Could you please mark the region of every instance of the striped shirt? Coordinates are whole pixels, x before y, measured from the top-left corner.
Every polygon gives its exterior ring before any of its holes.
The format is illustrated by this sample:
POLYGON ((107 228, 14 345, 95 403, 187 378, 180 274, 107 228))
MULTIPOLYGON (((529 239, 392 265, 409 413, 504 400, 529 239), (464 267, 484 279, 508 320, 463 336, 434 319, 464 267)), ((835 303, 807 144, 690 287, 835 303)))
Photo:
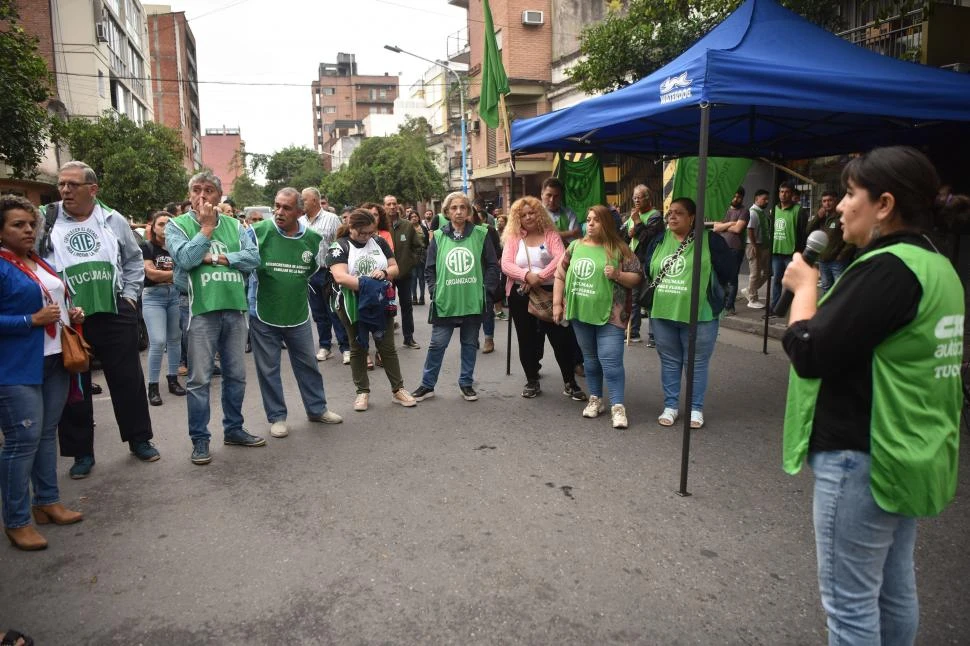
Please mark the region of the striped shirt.
POLYGON ((326 210, 321 209, 313 221, 310 221, 308 215, 305 214, 298 219, 301 223, 320 235, 322 239, 317 256, 319 266, 324 266, 323 261, 330 246, 333 242, 338 228, 340 224, 340 218, 335 214, 326 210))

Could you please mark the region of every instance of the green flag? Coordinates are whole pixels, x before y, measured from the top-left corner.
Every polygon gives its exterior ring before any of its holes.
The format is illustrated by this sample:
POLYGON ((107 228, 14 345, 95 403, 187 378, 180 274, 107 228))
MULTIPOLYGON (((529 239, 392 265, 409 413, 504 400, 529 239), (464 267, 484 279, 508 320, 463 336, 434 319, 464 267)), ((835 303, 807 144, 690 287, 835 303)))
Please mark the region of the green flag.
POLYGON ((565 153, 559 161, 554 170, 554 174, 562 181, 565 187, 565 193, 562 197, 563 203, 575 212, 580 223, 584 223, 589 209, 595 205, 606 205, 605 188, 602 165, 597 155, 590 153, 565 153))
POLYGON ((498 50, 490 7, 487 0, 483 0, 484 22, 484 53, 482 65, 480 99, 478 110, 481 118, 490 128, 499 128, 499 96, 510 93, 509 82, 502 63, 501 54, 498 50))
MULTIPOLYGON (((743 182, 752 163, 752 159, 708 157, 707 187, 705 197, 705 210, 704 221, 721 221, 737 189, 743 182)), ((696 201, 697 189, 698 159, 693 157, 679 159, 673 184, 672 197, 689 197, 696 201)))

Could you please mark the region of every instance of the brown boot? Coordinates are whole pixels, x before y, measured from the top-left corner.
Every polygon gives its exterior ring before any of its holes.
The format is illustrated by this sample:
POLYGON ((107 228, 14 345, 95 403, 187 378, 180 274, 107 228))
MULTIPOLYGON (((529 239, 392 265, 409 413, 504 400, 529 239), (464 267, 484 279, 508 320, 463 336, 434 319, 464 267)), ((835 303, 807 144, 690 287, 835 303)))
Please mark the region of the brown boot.
POLYGON ((38 525, 48 524, 52 522, 58 525, 66 525, 76 523, 84 519, 81 512, 69 510, 60 503, 54 503, 49 505, 37 506, 32 507, 35 521, 38 525))
POLYGON ((5 532, 12 545, 22 550, 29 551, 34 551, 46 549, 48 545, 47 540, 40 534, 37 531, 33 525, 28 525, 23 527, 12 529, 5 529, 5 532))
POLYGON ((491 337, 485 337, 482 352, 485 354, 494 352, 495 348, 493 338, 491 337))

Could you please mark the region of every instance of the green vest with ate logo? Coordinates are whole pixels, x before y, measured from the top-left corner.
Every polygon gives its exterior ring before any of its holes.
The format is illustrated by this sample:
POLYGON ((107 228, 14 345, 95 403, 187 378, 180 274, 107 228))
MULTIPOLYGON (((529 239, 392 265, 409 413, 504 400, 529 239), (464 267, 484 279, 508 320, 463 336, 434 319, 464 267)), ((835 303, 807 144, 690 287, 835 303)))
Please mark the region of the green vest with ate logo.
MULTIPOLYGON (((685 250, 655 289, 653 305, 650 312, 651 318, 655 318, 688 323, 690 319, 691 291, 691 281, 693 273, 694 251, 695 240, 686 246, 685 250)), ((698 313, 698 321, 704 322, 714 320, 714 315, 707 295, 707 289, 710 284, 712 267, 709 245, 709 231, 704 231, 704 245, 701 256, 701 275, 700 280, 701 294, 698 313)), ((665 263, 674 262, 672 258, 681 243, 669 229, 652 255, 649 274, 653 277, 658 276, 665 263)))
MULTIPOLYGON (((845 275, 850 274, 856 264, 883 253, 896 254, 911 270, 922 286, 922 296, 915 319, 892 334, 875 348, 872 359, 872 401, 870 439, 871 470, 870 489, 877 504, 885 511, 910 516, 936 515, 953 497, 956 491, 960 416, 963 397, 960 371, 962 359, 965 309, 961 282, 949 261, 943 255, 910 244, 900 243, 866 253, 846 269, 845 275)), ((819 379, 801 378, 791 369, 784 428, 784 470, 790 474, 798 473, 808 451, 816 403, 821 383, 819 379)), ((820 305, 840 288, 838 281, 821 300, 820 305)))
POLYGON ((108 209, 98 204, 91 216, 83 221, 71 220, 60 216, 59 205, 50 205, 54 212, 52 216, 57 218, 50 234, 54 243, 54 265, 59 268, 71 294, 74 304, 82 308, 89 315, 100 313, 117 313, 116 295, 118 278, 116 271, 119 244, 111 229, 104 224, 108 209))
POLYGON ((613 296, 613 284, 605 275, 605 268, 608 261, 605 248, 598 246, 587 245, 578 240, 570 244, 570 261, 566 276, 564 292, 565 308, 564 318, 568 320, 577 320, 592 325, 605 325, 609 320, 612 312, 613 296))
POLYGON ((435 305, 438 317, 456 317, 482 314, 484 306, 484 278, 481 258, 486 238, 486 226, 478 225, 473 228, 471 234, 459 240, 455 240, 445 235, 440 229, 434 232, 437 246, 435 305))
MULTIPOLYGON (((201 264, 189 271, 189 294, 191 315, 195 316, 215 311, 230 310, 244 311, 248 309, 244 276, 239 270, 223 265, 201 264)), ((213 231, 210 244, 210 251, 213 255, 239 252, 241 248, 239 240, 239 222, 233 218, 220 214, 218 224, 213 231)), ((200 232, 201 227, 191 212, 169 221, 180 228, 190 240, 200 232)))
POLYGON ((309 306, 305 294, 309 277, 317 270, 316 256, 322 237, 307 227, 296 237, 288 237, 281 234, 272 220, 265 220, 251 225, 257 241, 261 262, 256 271, 256 313, 259 320, 272 326, 289 327, 301 325, 309 319, 309 306))
POLYGON ((801 208, 800 203, 793 203, 787 210, 778 205, 775 206, 774 214, 773 253, 781 255, 791 255, 795 252, 797 217, 801 208))

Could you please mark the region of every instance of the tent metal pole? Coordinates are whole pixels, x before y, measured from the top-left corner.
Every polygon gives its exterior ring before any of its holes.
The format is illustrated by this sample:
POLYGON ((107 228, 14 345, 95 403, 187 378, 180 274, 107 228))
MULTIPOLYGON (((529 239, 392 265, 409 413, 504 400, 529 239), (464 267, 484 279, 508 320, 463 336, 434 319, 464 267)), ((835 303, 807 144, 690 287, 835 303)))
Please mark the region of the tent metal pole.
POLYGON ((706 101, 701 104, 698 162, 696 213, 694 224, 694 240, 693 267, 691 279, 691 296, 688 353, 684 401, 687 407, 686 413, 683 417, 682 450, 680 485, 677 494, 685 497, 691 495, 687 489, 690 448, 691 422, 690 408, 693 395, 693 384, 696 359, 698 317, 700 302, 702 296, 700 282, 703 249, 706 245, 704 219, 707 176, 710 118, 711 106, 706 101))
MULTIPOLYGON (((766 295, 766 304, 764 317, 763 336, 763 354, 768 355, 768 348, 769 328, 771 312, 771 302, 773 271, 773 254, 769 254, 769 261, 767 275, 768 277, 766 295)), ((769 206, 768 212, 769 232, 770 239, 767 243, 773 250, 774 222, 774 210, 773 206, 769 206)), ((772 190, 777 191, 779 171, 779 166, 773 164, 772 186, 772 190)))
MULTIPOLYGON (((508 204, 504 207, 504 212, 508 214, 515 199, 515 184, 516 180, 515 171, 515 154, 510 152, 510 173, 509 196, 508 204)), ((511 351, 513 322, 510 313, 507 323, 506 363, 506 374, 508 377, 511 373, 511 351)), ((505 281, 509 281, 508 276, 505 281)), ((501 257, 499 261, 501 264, 501 257)))

